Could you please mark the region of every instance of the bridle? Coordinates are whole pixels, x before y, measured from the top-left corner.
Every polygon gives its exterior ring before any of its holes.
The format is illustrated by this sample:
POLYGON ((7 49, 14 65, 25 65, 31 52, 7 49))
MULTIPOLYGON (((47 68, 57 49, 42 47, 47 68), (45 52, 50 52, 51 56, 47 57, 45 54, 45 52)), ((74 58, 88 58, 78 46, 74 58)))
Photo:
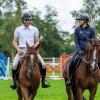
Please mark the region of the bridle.
POLYGON ((26 52, 26 55, 25 58, 26 58, 26 66, 25 69, 26 69, 27 75, 30 78, 30 77, 33 78, 34 77, 33 69, 37 67, 37 61, 36 60, 37 60, 37 55, 35 55, 32 52, 29 52, 29 51, 26 52), (33 63, 30 63, 28 64, 27 60, 32 59, 33 60, 33 63), (33 56, 33 58, 31 58, 31 55, 33 56), (30 76, 30 75, 32 75, 30 76), (32 76, 32 77, 31 76, 32 76))
POLYGON ((89 60, 89 57, 88 59, 85 57, 81 56, 82 60, 88 65, 90 66, 90 71, 92 71, 92 72, 98 69, 99 69, 98 60, 96 56, 96 51, 97 53, 96 48, 98 46, 100 46, 100 44, 96 44, 95 41, 92 45, 94 49, 93 54, 93 59, 89 60), (91 64, 91 62, 92 62, 92 63, 91 64))

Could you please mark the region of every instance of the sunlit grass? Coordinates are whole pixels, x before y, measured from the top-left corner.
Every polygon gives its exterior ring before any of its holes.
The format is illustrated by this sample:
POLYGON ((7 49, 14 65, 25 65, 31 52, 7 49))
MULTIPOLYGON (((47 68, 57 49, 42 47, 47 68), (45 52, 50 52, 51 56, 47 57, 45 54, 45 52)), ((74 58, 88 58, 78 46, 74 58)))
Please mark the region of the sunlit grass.
MULTIPOLYGON (((51 87, 46 89, 42 89, 40 85, 40 89, 39 87, 38 92, 35 98, 35 100, 67 100, 67 97, 65 89, 64 80, 48 80, 49 84, 50 82, 51 87)), ((16 91, 10 89, 9 87, 11 83, 11 80, 7 81, 0 80, 0 100, 17 100, 17 96, 16 91)), ((100 87, 99 85, 97 93, 95 97, 95 100, 100 100, 100 87)), ((89 94, 87 90, 84 94, 87 99, 88 100, 89 94)))

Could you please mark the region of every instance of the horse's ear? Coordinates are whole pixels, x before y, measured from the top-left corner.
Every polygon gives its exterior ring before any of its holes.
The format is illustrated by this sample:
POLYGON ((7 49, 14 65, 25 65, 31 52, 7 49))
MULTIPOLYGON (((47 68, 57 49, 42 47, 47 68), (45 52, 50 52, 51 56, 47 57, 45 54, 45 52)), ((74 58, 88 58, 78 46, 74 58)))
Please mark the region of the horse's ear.
POLYGON ((29 47, 29 45, 26 41, 26 45, 28 49, 29 47))
POLYGON ((44 40, 45 40, 43 36, 40 37, 40 42, 44 42, 44 40))
POLYGON ((37 43, 35 46, 36 51, 39 47, 40 45, 40 42, 37 42, 37 43))

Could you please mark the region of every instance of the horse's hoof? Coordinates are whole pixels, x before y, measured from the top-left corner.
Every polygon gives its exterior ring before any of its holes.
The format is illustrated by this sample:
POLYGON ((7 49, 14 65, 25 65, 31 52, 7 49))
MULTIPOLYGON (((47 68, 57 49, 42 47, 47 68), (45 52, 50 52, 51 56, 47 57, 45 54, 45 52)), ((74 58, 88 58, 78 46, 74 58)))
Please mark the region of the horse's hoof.
POLYGON ((86 100, 85 96, 84 98, 83 96, 83 100, 86 100))
POLYGON ((28 71, 27 76, 28 78, 33 79, 35 76, 33 73, 29 72, 28 71))

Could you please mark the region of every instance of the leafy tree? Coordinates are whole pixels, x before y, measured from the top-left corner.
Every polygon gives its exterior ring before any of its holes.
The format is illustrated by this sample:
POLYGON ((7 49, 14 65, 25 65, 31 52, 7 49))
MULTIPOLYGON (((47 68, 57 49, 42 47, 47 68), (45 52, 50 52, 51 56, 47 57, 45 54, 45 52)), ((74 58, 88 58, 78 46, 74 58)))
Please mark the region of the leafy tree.
POLYGON ((8 56, 11 55, 13 49, 12 46, 13 33, 16 26, 19 25, 20 21, 19 20, 20 15, 21 17, 21 12, 22 12, 26 5, 24 1, 22 0, 1 0, 0 3, 0 8, 1 6, 0 13, 0 51, 4 53, 8 56))
MULTIPOLYGON (((67 44, 65 43, 69 41, 67 41, 62 38, 62 35, 65 34, 70 34, 66 32, 64 33, 63 31, 59 32, 57 28, 59 21, 57 18, 57 11, 53 8, 50 6, 46 5, 45 10, 46 12, 44 16, 42 17, 41 18, 41 13, 38 9, 34 8, 32 12, 31 10, 32 18, 32 25, 38 27, 40 34, 44 36, 45 40, 41 47, 40 48, 40 54, 41 52, 42 56, 53 57, 58 57, 64 52, 71 53, 67 51, 71 49, 68 43, 67 44), (66 49, 67 48, 69 49, 66 49)), ((27 7, 26 2, 25 4, 24 0, 0 0, 0 7, 3 9, 0 9, 0 51, 5 53, 5 55, 10 56, 15 49, 12 46, 13 33, 16 27, 20 25, 21 23, 20 16, 21 16, 23 12, 27 7)))
POLYGON ((57 25, 59 21, 57 19, 57 13, 55 9, 47 5, 45 8, 46 9, 46 13, 43 18, 42 20, 41 16, 40 18, 41 12, 36 9, 32 12, 33 19, 32 22, 33 25, 37 26, 40 32, 40 34, 44 36, 45 40, 41 47, 40 46, 40 51, 43 56, 49 56, 47 57, 57 56, 55 57, 61 56, 59 55, 63 53, 61 52, 65 52, 65 42, 61 37, 57 28, 57 25))

